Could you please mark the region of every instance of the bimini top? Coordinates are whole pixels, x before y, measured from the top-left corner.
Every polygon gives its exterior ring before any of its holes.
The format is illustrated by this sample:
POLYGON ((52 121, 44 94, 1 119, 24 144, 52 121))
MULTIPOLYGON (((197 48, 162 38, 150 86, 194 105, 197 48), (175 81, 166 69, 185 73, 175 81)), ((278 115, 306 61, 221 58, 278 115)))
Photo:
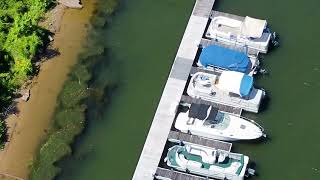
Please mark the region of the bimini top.
POLYGON ((253 86, 253 77, 239 72, 231 71, 223 71, 219 79, 219 83, 217 85, 218 88, 228 92, 231 92, 239 95, 242 97, 249 95, 250 92, 253 86))
POLYGON ((263 32, 266 27, 267 23, 266 20, 263 20, 252 18, 248 16, 246 16, 241 29, 241 34, 244 36, 254 38, 260 38, 262 36, 263 32))
POLYGON ((200 120, 211 119, 215 119, 216 116, 218 112, 218 109, 213 107, 212 106, 208 115, 208 110, 210 106, 209 105, 201 104, 196 104, 192 103, 189 110, 188 117, 191 118, 195 118, 200 120))
POLYGON ((243 53, 226 48, 214 45, 212 45, 203 49, 200 55, 200 62, 205 68, 209 65, 218 67, 223 68, 229 70, 241 72, 245 73, 250 66, 251 68, 251 62, 247 56, 243 53))

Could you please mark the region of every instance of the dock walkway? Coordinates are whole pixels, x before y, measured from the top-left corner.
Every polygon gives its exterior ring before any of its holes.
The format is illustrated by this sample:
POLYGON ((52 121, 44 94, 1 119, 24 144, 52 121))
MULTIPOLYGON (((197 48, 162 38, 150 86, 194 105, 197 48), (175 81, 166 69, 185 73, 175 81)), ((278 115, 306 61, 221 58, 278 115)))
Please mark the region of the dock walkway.
POLYGON ((176 56, 170 73, 157 109, 141 154, 132 179, 135 180, 150 180, 154 179, 154 174, 155 174, 171 128, 175 115, 169 108, 178 103, 180 100, 187 82, 192 65, 198 50, 198 45, 199 45, 209 19, 215 0, 197 0, 187 26, 176 56))

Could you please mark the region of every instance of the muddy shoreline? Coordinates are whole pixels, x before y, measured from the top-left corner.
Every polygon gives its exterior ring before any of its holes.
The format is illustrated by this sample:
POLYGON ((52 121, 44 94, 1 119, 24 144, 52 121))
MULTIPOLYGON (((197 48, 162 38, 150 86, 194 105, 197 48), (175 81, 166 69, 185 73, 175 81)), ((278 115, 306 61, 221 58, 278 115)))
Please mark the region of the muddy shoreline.
POLYGON ((69 9, 60 4, 47 14, 47 18, 43 25, 55 34, 52 47, 59 50, 59 55, 49 59, 41 64, 38 75, 32 79, 30 92, 31 96, 28 102, 18 101, 17 108, 19 113, 10 115, 6 120, 8 127, 8 134, 9 140, 6 144, 4 150, 0 152, 0 179, 27 179, 29 172, 35 153, 38 149, 40 144, 44 139, 48 133, 52 118, 56 105, 56 99, 72 67, 77 61, 79 53, 82 51, 82 46, 87 34, 89 21, 94 11, 94 1, 83 1, 84 8, 80 10, 78 9, 69 9))

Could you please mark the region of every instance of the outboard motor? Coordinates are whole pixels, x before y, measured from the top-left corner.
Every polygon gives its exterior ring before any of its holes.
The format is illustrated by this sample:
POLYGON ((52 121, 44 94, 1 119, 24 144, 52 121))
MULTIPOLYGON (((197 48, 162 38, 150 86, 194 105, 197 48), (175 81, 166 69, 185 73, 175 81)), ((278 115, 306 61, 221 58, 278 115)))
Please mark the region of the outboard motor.
POLYGON ((277 36, 275 31, 274 33, 273 31, 272 35, 272 39, 275 40, 277 36))
POLYGON ((276 32, 273 32, 271 36, 271 41, 274 47, 278 47, 279 45, 278 38, 276 32))
POLYGON ((246 169, 245 176, 247 178, 251 177, 252 176, 256 176, 257 174, 255 169, 256 165, 254 162, 249 162, 249 163, 246 169))
POLYGON ((268 71, 266 69, 260 68, 259 70, 259 74, 260 73, 264 75, 268 74, 268 71))
POLYGON ((254 176, 255 174, 255 170, 250 168, 247 169, 248 176, 254 176))

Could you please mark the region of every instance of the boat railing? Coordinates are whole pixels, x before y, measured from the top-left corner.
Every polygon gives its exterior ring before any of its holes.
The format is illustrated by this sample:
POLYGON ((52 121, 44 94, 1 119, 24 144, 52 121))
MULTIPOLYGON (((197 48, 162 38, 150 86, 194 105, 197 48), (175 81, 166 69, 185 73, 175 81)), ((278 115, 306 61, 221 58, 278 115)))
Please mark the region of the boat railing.
POLYGON ((253 120, 243 116, 241 116, 239 117, 254 124, 259 127, 262 132, 264 132, 264 128, 259 124, 253 120))
POLYGON ((244 50, 240 50, 248 54, 249 54, 249 48, 256 49, 260 51, 266 51, 268 47, 268 46, 261 45, 264 43, 258 42, 253 42, 249 40, 247 40, 239 41, 238 38, 230 37, 220 36, 217 34, 215 34, 215 37, 209 37, 210 39, 217 40, 224 42, 228 44, 234 45, 234 49, 238 49, 235 47, 240 47, 244 48, 244 50))
MULTIPOLYGON (((249 57, 252 64, 252 65, 249 70, 248 74, 252 76, 253 75, 257 73, 259 65, 260 65, 260 62, 257 56, 255 55, 246 55, 249 57)), ((201 69, 208 70, 214 72, 222 73, 224 71, 231 71, 231 70, 217 66, 213 65, 209 65, 206 67, 198 67, 201 69)))
MULTIPOLYGON (((220 104, 231 105, 236 107, 241 108, 245 107, 249 109, 256 108, 255 105, 251 105, 253 104, 245 100, 240 98, 241 97, 233 97, 226 93, 225 94, 224 96, 220 95, 216 95, 212 96, 211 97, 215 98, 220 104), (234 105, 237 104, 241 104, 241 106, 239 105, 234 105)), ((199 96, 200 98, 202 97, 200 96, 199 96)), ((206 96, 205 93, 204 95, 206 96)))
POLYGON ((241 102, 241 107, 246 107, 252 109, 250 108, 254 108, 254 104, 252 107, 252 103, 251 103, 244 99, 240 97, 233 97, 229 95, 228 94, 229 99, 233 102, 231 103, 238 103, 240 104, 241 102))

